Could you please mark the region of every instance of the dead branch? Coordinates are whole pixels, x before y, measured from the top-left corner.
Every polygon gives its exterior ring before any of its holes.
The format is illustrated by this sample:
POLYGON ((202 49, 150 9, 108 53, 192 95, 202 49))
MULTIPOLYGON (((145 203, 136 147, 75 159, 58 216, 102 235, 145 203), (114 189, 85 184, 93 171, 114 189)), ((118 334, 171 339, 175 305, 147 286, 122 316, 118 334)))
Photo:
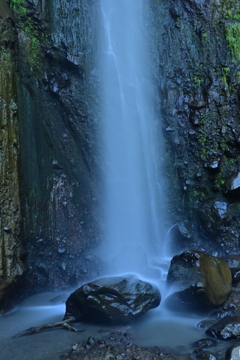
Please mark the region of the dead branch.
POLYGON ((44 324, 38 327, 31 327, 18 334, 14 335, 14 338, 20 337, 22 336, 36 334, 47 329, 50 329, 58 327, 62 327, 66 328, 71 331, 80 332, 85 330, 81 329, 77 329, 69 324, 71 322, 73 322, 77 320, 73 317, 68 317, 70 318, 65 319, 62 321, 51 324, 44 324))

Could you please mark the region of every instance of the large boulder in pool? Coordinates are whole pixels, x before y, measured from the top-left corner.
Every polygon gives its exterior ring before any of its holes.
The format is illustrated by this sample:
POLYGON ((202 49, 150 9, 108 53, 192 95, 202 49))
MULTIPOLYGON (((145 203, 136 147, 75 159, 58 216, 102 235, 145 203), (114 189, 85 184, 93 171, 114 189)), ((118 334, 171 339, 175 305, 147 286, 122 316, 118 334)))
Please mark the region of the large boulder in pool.
POLYGON ((169 270, 167 278, 167 284, 170 294, 166 300, 166 304, 172 308, 201 309, 203 310, 221 305, 225 302, 232 290, 232 274, 226 261, 222 259, 200 251, 193 250, 189 250, 173 257, 169 270))
POLYGON ((66 305, 66 313, 64 318, 68 318, 70 316, 74 316, 79 321, 109 323, 125 324, 140 316, 150 309, 157 307, 160 303, 161 298, 160 293, 157 287, 147 282, 141 280, 134 275, 130 274, 125 276, 106 277, 95 280, 84 285, 72 293, 67 300, 66 305))

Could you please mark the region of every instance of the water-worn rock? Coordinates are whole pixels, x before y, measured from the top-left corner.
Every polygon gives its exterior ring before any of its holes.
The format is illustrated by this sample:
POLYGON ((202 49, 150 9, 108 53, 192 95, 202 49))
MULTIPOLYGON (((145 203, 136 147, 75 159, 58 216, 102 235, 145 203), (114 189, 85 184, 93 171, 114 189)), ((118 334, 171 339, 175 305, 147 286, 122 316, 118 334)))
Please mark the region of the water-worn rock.
POLYGON ((226 353, 225 360, 239 360, 240 358, 240 342, 237 342, 227 349, 226 353))
POLYGON ((231 292, 232 288, 232 279, 231 272, 225 260, 212 256, 206 253, 194 250, 190 250, 182 253, 180 255, 174 256, 171 262, 167 278, 167 285, 172 293, 169 296, 166 301, 169 306, 174 307, 185 306, 183 307, 192 308, 205 309, 223 304, 231 292))
POLYGON ((130 322, 147 311, 158 306, 160 303, 161 298, 160 293, 156 286, 141 280, 135 276, 130 274, 123 277, 121 276, 109 277, 98 279, 84 285, 71 294, 67 300, 66 305, 66 312, 65 317, 74 316, 77 320, 94 322, 113 323, 120 323, 122 324, 130 322))
POLYGON ((240 338, 240 316, 229 316, 227 315, 216 323, 206 330, 206 334, 222 340, 228 340, 233 339, 240 338))

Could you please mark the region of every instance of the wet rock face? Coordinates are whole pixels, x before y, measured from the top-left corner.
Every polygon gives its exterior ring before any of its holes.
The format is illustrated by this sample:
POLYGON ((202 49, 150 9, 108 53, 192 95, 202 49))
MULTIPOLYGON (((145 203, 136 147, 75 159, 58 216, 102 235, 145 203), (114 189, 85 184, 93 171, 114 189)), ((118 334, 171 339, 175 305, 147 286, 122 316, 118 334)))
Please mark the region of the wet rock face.
POLYGON ((233 196, 237 197, 238 200, 240 196, 240 172, 236 172, 231 178, 227 180, 226 185, 226 191, 229 196, 233 196))
POLYGON ((206 332, 206 334, 210 335, 216 338, 224 340, 229 340, 233 339, 240 338, 240 317, 238 316, 225 316, 224 318, 220 320, 215 324, 210 327, 206 332))
POLYGON ((229 256, 225 258, 226 262, 227 262, 232 273, 232 277, 233 285, 236 286, 240 281, 240 256, 238 255, 229 255, 229 256))
POLYGON ((238 253, 239 249, 239 240, 238 236, 240 229, 239 223, 240 209, 238 203, 233 203, 228 200, 222 196, 214 196, 203 202, 199 208, 198 213, 200 216, 201 224, 203 232, 209 236, 211 240, 212 249, 218 249, 219 254, 233 253, 238 253))
MULTIPOLYGON (((240 164, 239 130, 238 114, 240 110, 239 91, 239 83, 235 70, 239 54, 234 49, 237 44, 238 40, 231 42, 234 29, 239 28, 236 6, 233 0, 226 1, 222 0, 207 2, 178 0, 164 1, 152 3, 158 30, 160 82, 159 82, 165 145, 167 152, 167 176, 173 180, 168 183, 170 208, 173 220, 171 224, 186 220, 195 226, 195 238, 203 239, 201 248, 206 248, 206 244, 211 243, 211 236, 202 225, 197 209, 208 199, 217 195, 229 196, 231 192, 235 194, 231 197, 231 201, 239 205, 238 191, 236 186, 240 164)), ((220 254, 233 253, 240 250, 235 234, 231 235, 231 231, 235 231, 235 225, 228 231, 234 221, 234 214, 229 214, 230 225, 225 223, 221 227, 227 234, 222 247, 219 236, 214 249, 220 254)))
POLYGON ((66 312, 65 317, 74 316, 77 320, 91 322, 97 322, 117 324, 124 324, 129 322, 142 315, 147 311, 158 306, 160 303, 161 297, 158 289, 154 286, 137 278, 132 275, 122 277, 111 277, 98 279, 84 285, 71 294, 67 300, 66 305, 66 312))
MULTIPOLYGON (((51 0, 47 2, 37 1, 10 1, 0 0, 1 40, 1 48, 8 48, 2 54, 6 59, 1 60, 2 67, 1 84, 6 95, 1 97, 4 123, 2 127, 4 135, 3 147, 6 154, 0 157, 4 160, 0 193, 4 203, 1 222, 4 256, 8 259, 5 263, 14 268, 17 276, 26 268, 26 287, 30 292, 48 288, 55 289, 77 286, 100 273, 101 266, 100 261, 91 254, 90 250, 101 237, 100 218, 98 204, 101 194, 99 183, 96 133, 98 124, 98 112, 93 110, 97 102, 94 56, 96 13, 93 1, 57 1, 51 0), (18 236, 18 244, 13 243, 18 236)), ((10 269, 7 277, 11 283, 10 269)))
POLYGON ((179 222, 171 228, 167 236, 167 248, 170 254, 177 254, 182 251, 188 249, 193 246, 194 240, 194 236, 190 225, 186 222, 179 222))
POLYGON ((16 77, 14 66, 14 59, 17 40, 12 27, 11 13, 6 5, 0 1, 0 64, 0 133, 0 213, 0 312, 9 308, 11 303, 9 298, 12 293, 19 292, 19 299, 21 295, 20 289, 21 279, 25 271, 25 267, 23 263, 24 257, 24 252, 20 237, 20 222, 21 218, 20 207, 20 194, 18 174, 19 148, 19 130, 17 114, 18 110, 17 100, 16 77))
POLYGON ((230 294, 232 289, 232 279, 231 272, 226 262, 220 258, 214 257, 202 252, 193 250, 191 251, 186 251, 178 255, 173 257, 169 270, 167 278, 167 285, 172 293, 166 300, 166 303, 172 308, 199 309, 206 310, 212 307, 218 306, 224 303, 230 294))

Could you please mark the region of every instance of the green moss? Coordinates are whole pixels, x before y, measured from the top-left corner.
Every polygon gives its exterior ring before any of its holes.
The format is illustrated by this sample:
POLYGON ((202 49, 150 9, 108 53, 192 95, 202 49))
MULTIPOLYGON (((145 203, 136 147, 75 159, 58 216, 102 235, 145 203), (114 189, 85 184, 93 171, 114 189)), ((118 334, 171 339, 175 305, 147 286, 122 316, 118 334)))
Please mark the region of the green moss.
POLYGON ((207 196, 203 191, 195 190, 197 189, 193 190, 193 194, 192 192, 194 198, 199 200, 203 200, 207 198, 207 196))
POLYGON ((223 67, 222 70, 223 75, 222 77, 222 81, 225 87, 228 88, 228 78, 230 74, 230 68, 228 67, 223 67))
POLYGON ((223 185, 225 184, 225 179, 223 179, 221 173, 220 173, 216 175, 215 182, 216 185, 219 190, 222 190, 223 185))
POLYGON ((234 61, 239 61, 240 59, 240 25, 239 23, 235 23, 226 28, 226 39, 228 42, 229 49, 231 53, 232 57, 234 61))
POLYGON ((194 84, 198 86, 199 87, 200 87, 202 82, 203 82, 203 78, 202 78, 199 76, 195 75, 193 78, 193 80, 194 84))
POLYGON ((32 37, 31 42, 31 47, 32 59, 35 64, 38 60, 41 54, 40 49, 40 44, 39 40, 35 37, 32 37))
POLYGON ((25 7, 24 6, 24 0, 10 0, 10 8, 15 11, 19 13, 21 15, 25 15, 26 13, 27 12, 25 7))
POLYGON ((27 10, 25 7, 25 0, 10 0, 10 5, 11 9, 15 12, 16 17, 18 17, 21 28, 25 35, 25 46, 23 54, 28 62, 32 72, 38 73, 41 71, 42 65, 41 48, 46 46, 46 45, 49 40, 49 36, 39 28, 38 23, 34 22, 33 18, 27 14, 27 10))
POLYGON ((208 39, 208 33, 204 32, 202 35, 202 39, 203 41, 207 41, 208 39))
POLYGON ((222 5, 223 7, 222 12, 223 16, 225 19, 225 36, 228 43, 228 45, 233 61, 235 62, 240 60, 240 13, 239 2, 238 4, 236 0, 228 0, 230 1, 225 1, 222 5))
POLYGON ((236 4, 232 4, 234 5, 235 5, 235 6, 234 10, 232 9, 228 9, 226 12, 225 18, 227 19, 231 19, 240 21, 240 10, 238 6, 236 6, 236 4))

